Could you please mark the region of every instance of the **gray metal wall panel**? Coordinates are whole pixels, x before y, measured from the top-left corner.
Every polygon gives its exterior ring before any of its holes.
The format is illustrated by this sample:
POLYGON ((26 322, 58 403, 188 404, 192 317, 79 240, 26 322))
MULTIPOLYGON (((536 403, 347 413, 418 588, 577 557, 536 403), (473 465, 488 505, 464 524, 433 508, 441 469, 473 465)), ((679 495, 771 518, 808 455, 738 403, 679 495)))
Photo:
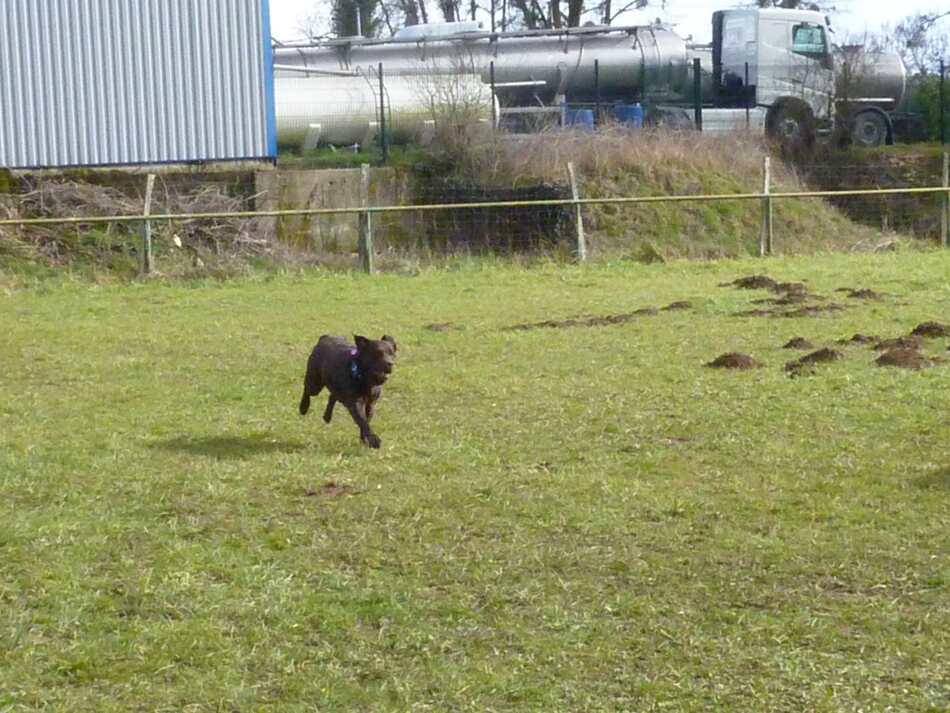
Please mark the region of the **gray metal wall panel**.
POLYGON ((273 128, 268 116, 268 83, 269 49, 264 26, 265 0, 0 0, 0 166, 16 168, 262 158, 271 155, 273 128))

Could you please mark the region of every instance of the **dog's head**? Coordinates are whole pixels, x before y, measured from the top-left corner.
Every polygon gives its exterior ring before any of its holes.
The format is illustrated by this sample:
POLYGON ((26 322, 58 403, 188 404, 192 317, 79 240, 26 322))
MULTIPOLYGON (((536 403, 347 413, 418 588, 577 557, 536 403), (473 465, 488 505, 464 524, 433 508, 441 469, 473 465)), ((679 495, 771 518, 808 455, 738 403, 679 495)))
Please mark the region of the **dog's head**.
POLYGON ((397 347, 395 340, 390 335, 383 335, 380 340, 372 340, 355 334, 356 344, 359 364, 370 386, 381 386, 387 381, 392 371, 395 362, 397 347))

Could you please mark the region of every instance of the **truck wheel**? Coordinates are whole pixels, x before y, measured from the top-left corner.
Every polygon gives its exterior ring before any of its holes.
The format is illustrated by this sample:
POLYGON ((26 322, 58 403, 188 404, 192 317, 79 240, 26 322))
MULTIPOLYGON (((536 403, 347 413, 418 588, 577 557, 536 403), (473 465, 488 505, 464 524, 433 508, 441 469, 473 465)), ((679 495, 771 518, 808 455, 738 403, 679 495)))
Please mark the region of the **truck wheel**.
POLYGON ((851 122, 851 136, 854 143, 863 147, 877 147, 887 144, 889 129, 886 118, 877 111, 861 111, 854 116, 851 122))
POLYGON ((803 103, 789 101, 776 106, 767 119, 766 126, 767 135, 782 146, 783 151, 795 155, 808 152, 814 147, 816 136, 816 130, 814 116, 810 108, 803 103))

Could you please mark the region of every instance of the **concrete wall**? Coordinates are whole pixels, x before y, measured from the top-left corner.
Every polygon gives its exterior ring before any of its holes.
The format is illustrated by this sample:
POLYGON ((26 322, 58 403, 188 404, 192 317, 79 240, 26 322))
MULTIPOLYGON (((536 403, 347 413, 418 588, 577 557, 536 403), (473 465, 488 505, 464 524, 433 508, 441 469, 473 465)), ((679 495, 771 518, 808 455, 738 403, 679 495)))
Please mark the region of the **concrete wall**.
MULTIPOLYGON (((257 210, 286 210, 312 208, 340 208, 360 206, 360 169, 279 170, 259 172, 256 177, 257 210)), ((298 248, 319 253, 346 253, 356 251, 358 236, 358 217, 354 214, 333 216, 295 216, 262 220, 262 224, 267 237, 298 248)), ((413 193, 408 176, 389 168, 371 168, 370 205, 398 205, 413 203, 413 193)), ((406 232, 411 230, 412 216, 393 215, 385 216, 375 215, 374 220, 374 238, 380 246, 399 241, 406 232)))

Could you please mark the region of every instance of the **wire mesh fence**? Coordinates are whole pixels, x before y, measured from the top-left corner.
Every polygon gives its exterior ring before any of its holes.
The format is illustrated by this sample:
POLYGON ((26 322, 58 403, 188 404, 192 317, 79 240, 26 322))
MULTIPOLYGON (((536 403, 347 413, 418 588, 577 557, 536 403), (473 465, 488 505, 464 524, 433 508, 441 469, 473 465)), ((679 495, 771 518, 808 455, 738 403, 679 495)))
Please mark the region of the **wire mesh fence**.
POLYGON ((309 262, 348 268, 388 268, 402 260, 464 255, 548 255, 566 258, 583 256, 588 243, 594 256, 620 256, 649 261, 677 257, 713 258, 747 254, 792 253, 831 249, 878 249, 903 239, 946 245, 950 239, 950 197, 945 153, 905 167, 896 161, 849 166, 850 183, 842 184, 843 166, 817 163, 797 167, 814 189, 790 190, 763 182, 764 176, 750 176, 748 183, 731 192, 710 195, 701 184, 685 185, 667 195, 574 195, 568 181, 511 188, 472 187, 446 181, 420 189, 390 168, 370 180, 368 170, 266 173, 252 181, 243 175, 158 177, 148 221, 143 214, 145 176, 136 175, 97 184, 64 179, 22 180, 17 191, 0 195, 0 265, 4 255, 40 258, 52 264, 67 265, 85 260, 130 272, 138 270, 144 255, 143 226, 151 224, 155 266, 161 272, 180 272, 263 258, 309 262))

